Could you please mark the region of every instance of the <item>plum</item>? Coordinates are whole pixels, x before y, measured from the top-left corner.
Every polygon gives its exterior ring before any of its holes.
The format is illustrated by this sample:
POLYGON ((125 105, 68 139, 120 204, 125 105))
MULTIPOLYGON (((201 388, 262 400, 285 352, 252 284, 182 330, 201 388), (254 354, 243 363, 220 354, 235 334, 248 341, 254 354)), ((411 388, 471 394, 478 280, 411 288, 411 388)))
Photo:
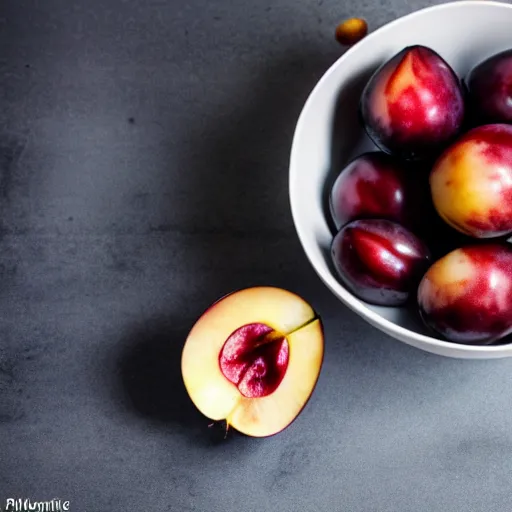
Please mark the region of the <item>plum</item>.
POLYGON ((412 232, 398 223, 383 219, 360 219, 347 224, 337 233, 332 242, 331 253, 334 266, 342 281, 355 296, 366 302, 377 305, 396 306, 405 304, 416 291, 417 286, 430 264, 431 257, 427 246, 412 232))
POLYGON ((279 433, 293 422, 299 415, 312 395, 322 368, 324 353, 324 334, 322 320, 310 304, 301 297, 285 289, 266 286, 258 286, 232 292, 213 303, 197 320, 188 335, 182 352, 181 365, 182 378, 189 398, 201 413, 212 420, 225 422, 227 428, 232 427, 240 433, 254 437, 267 437, 279 433))
POLYGON ((486 239, 506 236, 512 232, 512 125, 500 124, 492 124, 474 128, 461 137, 444 152, 433 166, 429 179, 433 203, 439 215, 451 226, 461 232, 475 238, 486 239))
POLYGON ((430 199, 428 191, 428 181, 425 188, 421 179, 398 159, 383 152, 374 151, 361 154, 348 163, 341 171, 337 177, 330 192, 329 203, 331 215, 337 230, 346 224, 354 220, 368 218, 381 218, 398 222, 412 230, 421 224, 424 214, 424 209, 430 199))
POLYGON ((353 220, 378 218, 394 221, 412 231, 427 244, 433 257, 440 257, 459 246, 471 241, 470 237, 461 233, 450 226, 438 215, 432 202, 429 187, 429 166, 422 167, 418 161, 411 165, 383 152, 374 151, 364 153, 350 161, 341 171, 336 178, 330 192, 329 201, 330 213, 337 231, 353 220))
POLYGON ((501 123, 512 123, 512 48, 492 55, 475 66, 468 75, 466 81, 468 93, 468 104, 475 122, 480 124, 501 123))
POLYGON ((395 154, 404 159, 413 160, 429 158, 436 155, 460 133, 465 119, 464 93, 461 81, 451 67, 438 53, 427 47, 419 45, 406 47, 377 69, 364 88, 360 102, 360 117, 368 136, 382 151, 395 154))
POLYGON ((512 332, 512 245, 502 242, 492 242, 456 249, 434 263, 423 276, 418 288, 418 302, 420 314, 426 325, 449 341, 467 344, 488 344, 499 340, 512 332))

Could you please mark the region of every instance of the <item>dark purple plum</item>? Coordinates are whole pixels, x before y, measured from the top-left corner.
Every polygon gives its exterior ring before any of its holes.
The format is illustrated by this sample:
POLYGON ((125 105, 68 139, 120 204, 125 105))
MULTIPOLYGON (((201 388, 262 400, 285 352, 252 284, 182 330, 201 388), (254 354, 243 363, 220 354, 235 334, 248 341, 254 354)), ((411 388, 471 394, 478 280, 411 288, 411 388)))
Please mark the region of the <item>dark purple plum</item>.
POLYGON ((405 48, 385 63, 373 74, 362 93, 360 105, 361 120, 368 135, 379 148, 385 152, 410 160, 429 158, 436 155, 460 133, 465 119, 464 93, 461 81, 447 62, 438 54, 430 48, 419 45, 413 45, 405 48))
POLYGON ((404 305, 416 292, 418 284, 431 263, 430 252, 424 243, 414 234, 406 228, 395 222, 383 219, 361 219, 352 222, 344 226, 333 239, 331 250, 332 260, 340 279, 354 295, 365 302, 377 305, 392 306, 404 305))
POLYGON ((382 152, 375 151, 362 154, 351 161, 341 170, 334 183, 330 195, 330 212, 337 230, 353 220, 369 218, 381 218, 397 222, 413 230, 421 224, 430 196, 428 189, 428 182, 424 183, 415 172, 398 159, 382 152))
POLYGON ((468 92, 468 101, 470 110, 475 123, 481 124, 502 123, 512 123, 512 48, 491 56, 476 65, 469 74, 466 80, 468 92))

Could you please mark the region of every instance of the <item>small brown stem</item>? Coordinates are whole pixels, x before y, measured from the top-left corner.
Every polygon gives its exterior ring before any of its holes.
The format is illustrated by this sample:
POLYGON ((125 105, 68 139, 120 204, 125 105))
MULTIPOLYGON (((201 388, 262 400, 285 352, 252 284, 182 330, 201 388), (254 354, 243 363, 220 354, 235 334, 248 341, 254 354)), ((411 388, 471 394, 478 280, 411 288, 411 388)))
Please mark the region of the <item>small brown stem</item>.
POLYGON ((312 318, 300 325, 294 328, 285 334, 285 336, 288 336, 304 328, 318 320, 320 320, 320 318, 316 313, 312 318))

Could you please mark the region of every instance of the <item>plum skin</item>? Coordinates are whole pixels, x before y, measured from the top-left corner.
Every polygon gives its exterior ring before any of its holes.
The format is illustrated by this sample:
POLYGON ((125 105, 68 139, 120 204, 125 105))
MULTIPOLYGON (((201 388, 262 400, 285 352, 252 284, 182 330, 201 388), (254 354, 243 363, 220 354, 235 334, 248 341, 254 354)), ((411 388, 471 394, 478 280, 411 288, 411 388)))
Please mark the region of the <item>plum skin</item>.
POLYGON ((465 119, 465 106, 462 82, 451 67, 438 53, 427 47, 420 45, 414 45, 405 48, 379 67, 369 80, 362 94, 359 107, 361 121, 370 139, 383 151, 410 160, 429 158, 438 153, 460 133, 465 119))
POLYGON ((478 64, 471 70, 466 79, 468 95, 467 99, 474 121, 479 124, 502 123, 512 123, 512 48, 492 55, 478 64))
POLYGON ((451 342, 474 345, 494 343, 512 332, 512 245, 504 242, 487 242, 489 243, 463 247, 455 250, 435 262, 424 275, 419 285, 417 297, 420 315, 425 325, 451 342))
POLYGON ((471 237, 482 239, 505 237, 512 233, 512 126, 504 124, 492 124, 474 128, 462 136, 440 156, 433 166, 429 179, 432 198, 436 210, 442 219, 455 229, 471 237))
POLYGON ((413 297, 420 280, 430 264, 431 256, 427 246, 415 235, 410 230, 395 222, 383 219, 359 219, 345 225, 334 237, 331 246, 331 257, 335 268, 341 280, 354 295, 367 303, 385 306, 400 306, 405 304, 413 297))
POLYGON ((409 229, 425 242, 434 256, 442 256, 458 246, 471 241, 470 236, 461 234, 442 219, 437 212, 432 201, 429 184, 430 165, 416 163, 407 163, 391 155, 378 151, 370 151, 361 154, 347 163, 339 173, 330 189, 329 200, 330 217, 337 232, 345 225, 354 220, 377 218, 396 222, 409 229))
POLYGON ((364 153, 353 159, 341 170, 334 182, 329 195, 329 206, 331 217, 337 230, 353 220, 373 218, 381 218, 397 222, 409 228, 413 229, 421 224, 425 209, 430 199, 416 173, 401 161, 385 153, 377 151, 364 153))

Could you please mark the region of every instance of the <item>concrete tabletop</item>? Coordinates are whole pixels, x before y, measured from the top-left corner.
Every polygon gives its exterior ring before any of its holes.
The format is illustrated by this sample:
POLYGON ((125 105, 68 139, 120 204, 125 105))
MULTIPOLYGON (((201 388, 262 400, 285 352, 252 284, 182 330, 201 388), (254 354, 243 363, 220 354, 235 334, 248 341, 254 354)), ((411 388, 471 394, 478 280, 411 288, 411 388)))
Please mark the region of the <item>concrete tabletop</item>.
POLYGON ((320 282, 303 254, 292 223, 288 199, 288 158, 294 127, 304 101, 318 79, 345 50, 332 38, 336 24, 345 17, 364 16, 373 30, 399 16, 428 5, 424 0, 361 1, 335 0, 301 1, 243 0, 1 0, 0 11, 0 509, 11 499, 69 501, 69 510, 79 512, 169 511, 174 512, 503 512, 512 511, 512 361, 460 361, 429 355, 385 336, 344 307, 320 282), (207 306, 228 291, 258 284, 281 286, 300 294, 314 305, 324 320, 326 336, 325 362, 315 393, 300 417, 280 435, 260 440, 233 434, 221 440, 187 398, 180 375, 180 355, 187 332, 207 306))

